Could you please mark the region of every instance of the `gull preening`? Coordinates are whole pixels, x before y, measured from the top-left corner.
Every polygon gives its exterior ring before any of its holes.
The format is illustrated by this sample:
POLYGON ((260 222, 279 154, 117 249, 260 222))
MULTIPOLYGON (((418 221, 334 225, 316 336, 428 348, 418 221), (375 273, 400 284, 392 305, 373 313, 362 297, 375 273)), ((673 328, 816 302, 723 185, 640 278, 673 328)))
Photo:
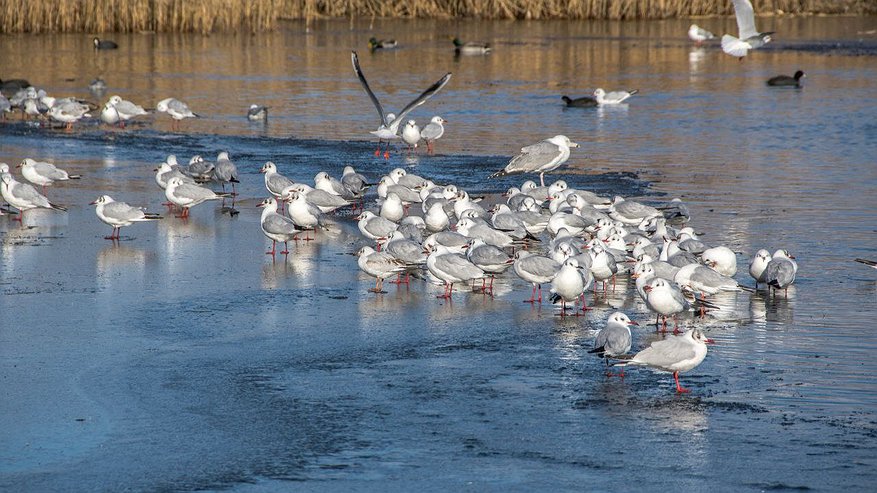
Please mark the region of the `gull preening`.
POLYGON ((117 202, 108 195, 102 195, 89 205, 96 205, 96 214, 101 221, 114 228, 110 236, 105 237, 105 239, 115 240, 119 240, 121 227, 130 225, 136 222, 142 222, 163 219, 159 214, 145 212, 142 208, 132 206, 124 202, 117 202))
POLYGON ((579 144, 572 142, 566 135, 557 135, 538 143, 521 148, 521 153, 516 156, 508 163, 504 169, 492 174, 490 178, 500 177, 512 174, 527 173, 539 173, 541 186, 544 186, 544 174, 558 168, 570 158, 570 148, 579 147, 579 144))
POLYGON ((449 72, 407 105, 403 109, 398 115, 385 113, 380 102, 371 89, 360 67, 357 53, 353 51, 351 57, 354 70, 359 80, 375 107, 381 120, 378 130, 369 133, 379 138, 378 149, 375 153, 376 156, 380 155, 380 145, 383 141, 387 141, 387 149, 384 153, 384 158, 389 158, 389 141, 398 138, 399 127, 404 120, 408 113, 425 102, 445 86, 453 75, 449 72))
POLYGON ((137 116, 149 114, 144 108, 129 101, 122 99, 119 95, 114 95, 109 99, 108 104, 112 106, 119 119, 120 126, 124 127, 125 122, 137 116))
POLYGON ((741 59, 746 56, 749 50, 759 48, 770 42, 772 32, 759 33, 756 29, 754 12, 750 0, 732 0, 734 6, 738 28, 738 38, 728 34, 723 35, 721 41, 721 45, 724 52, 741 59))

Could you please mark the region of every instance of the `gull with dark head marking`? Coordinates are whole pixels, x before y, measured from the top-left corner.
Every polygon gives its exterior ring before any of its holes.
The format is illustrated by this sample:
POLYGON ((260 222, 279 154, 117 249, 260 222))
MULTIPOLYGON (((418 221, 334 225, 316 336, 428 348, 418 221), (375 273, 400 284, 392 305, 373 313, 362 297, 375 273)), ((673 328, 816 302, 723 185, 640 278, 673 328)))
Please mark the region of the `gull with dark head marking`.
POLYGON ((653 342, 650 346, 639 352, 631 359, 617 363, 612 366, 622 366, 631 365, 646 366, 660 370, 672 372, 676 385, 676 392, 681 393, 687 393, 691 391, 682 387, 679 381, 679 373, 686 372, 700 365, 707 355, 707 345, 714 342, 710 339, 706 338, 700 330, 693 329, 677 336, 670 336, 665 339, 653 342))
POLYGON ((174 98, 167 98, 158 102, 156 106, 156 111, 161 112, 165 112, 173 118, 172 129, 179 130, 179 122, 184 119, 189 118, 196 118, 200 116, 194 113, 193 113, 186 103, 183 102, 174 98))
POLYGON ((101 221, 113 227, 112 234, 104 239, 119 240, 121 227, 130 225, 136 222, 142 222, 163 219, 159 214, 145 212, 142 208, 134 207, 124 202, 118 202, 107 195, 103 195, 89 204, 96 205, 96 214, 101 221))
POLYGON ((444 124, 448 122, 440 116, 434 116, 431 120, 420 132, 420 136, 427 144, 427 154, 434 154, 434 143, 444 135, 444 124))
POLYGON ((364 246, 355 254, 358 258, 358 265, 361 270, 371 276, 376 278, 376 284, 374 288, 369 289, 369 292, 382 293, 383 279, 404 271, 406 267, 404 262, 385 252, 379 252, 368 246, 364 246))
POLYGON ((180 218, 189 218, 189 209, 194 206, 210 200, 219 200, 229 195, 225 193, 216 193, 209 189, 198 185, 186 183, 179 177, 173 177, 168 180, 165 190, 165 194, 168 200, 181 208, 180 218))
POLYGON ((265 253, 274 256, 276 251, 276 243, 280 241, 284 242, 284 250, 278 253, 285 255, 289 253, 288 248, 288 241, 294 239, 296 235, 303 231, 290 219, 279 213, 278 204, 277 200, 272 197, 266 199, 259 203, 257 207, 263 208, 260 220, 261 228, 267 238, 272 239, 272 250, 265 253))
POLYGON ((778 249, 773 255, 765 270, 765 281, 769 287, 775 290, 783 289, 786 293, 788 288, 795 280, 798 267, 794 256, 784 249, 778 249))
POLYGON ((421 105, 445 86, 450 79, 452 74, 448 73, 427 89, 411 102, 397 115, 389 114, 385 113, 383 108, 380 102, 372 91, 360 67, 357 53, 353 51, 351 57, 354 70, 359 80, 375 107, 381 120, 379 129, 370 133, 379 138, 379 144, 378 149, 375 153, 376 156, 380 155, 380 145, 382 141, 387 141, 387 149, 384 153, 385 158, 389 159, 389 141, 398 137, 399 127, 406 117, 412 110, 421 105))
MULTIPOLYGON (((595 339, 594 348, 587 352, 595 354, 605 360, 607 367, 607 376, 613 376, 614 374, 608 371, 609 363, 608 359, 614 357, 622 356, 630 350, 632 343, 630 325, 638 325, 638 323, 629 319, 627 315, 620 311, 612 314, 608 319, 605 327, 598 332, 595 339)), ((622 370, 618 376, 624 377, 623 365, 622 370)))
POLYGON ((41 208, 52 209, 62 211, 68 210, 61 206, 52 203, 29 184, 16 181, 10 173, 2 173, 0 176, 0 194, 6 202, 20 211, 18 221, 23 223, 23 216, 25 211, 30 209, 41 208))
POLYGON ((774 32, 759 33, 756 29, 754 12, 750 0, 731 0, 734 6, 738 28, 738 32, 739 38, 726 34, 722 36, 721 45, 724 52, 741 59, 746 56, 749 50, 762 47, 771 41, 771 35, 774 32))
POLYGON ((570 148, 580 146, 572 141, 565 135, 557 135, 538 143, 521 148, 521 153, 516 156, 508 163, 504 169, 492 174, 490 178, 500 177, 512 174, 529 173, 540 173, 540 183, 544 188, 544 174, 558 168, 570 158, 570 148))
POLYGON ((120 120, 120 125, 124 127, 124 122, 138 116, 149 114, 144 108, 129 101, 122 99, 119 95, 114 95, 109 99, 108 103, 112 105, 116 111, 120 120))
POLYGON ((261 167, 260 172, 264 174, 265 176, 264 180, 267 191, 276 198, 281 199, 284 190, 289 187, 295 184, 295 182, 278 172, 275 163, 268 161, 261 167))
POLYGON ((42 186, 45 194, 46 187, 51 185, 57 181, 65 181, 73 179, 80 179, 81 175, 71 174, 65 171, 48 162, 39 162, 29 158, 26 158, 16 167, 21 168, 23 177, 30 182, 36 185, 42 186))

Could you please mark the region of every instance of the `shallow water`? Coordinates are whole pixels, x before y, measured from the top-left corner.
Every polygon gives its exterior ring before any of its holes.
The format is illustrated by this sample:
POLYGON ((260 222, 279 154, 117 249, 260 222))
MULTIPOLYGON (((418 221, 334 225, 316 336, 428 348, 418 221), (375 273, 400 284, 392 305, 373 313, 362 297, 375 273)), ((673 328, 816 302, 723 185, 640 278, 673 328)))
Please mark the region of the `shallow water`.
MULTIPOLYGON (((12 121, 0 125, 0 160, 14 165, 26 156, 52 161, 86 176, 51 189, 51 199, 71 206, 69 214, 30 212, 24 227, 0 217, 0 383, 0 488, 10 491, 448 489, 740 490, 868 488, 877 478, 876 358, 877 272, 851 260, 877 257, 877 103, 875 49, 872 18, 765 18, 758 25, 779 32, 773 44, 738 63, 713 45, 695 49, 684 38, 686 22, 374 22, 327 21, 256 36, 119 35, 120 51, 94 54, 85 36, 5 36, 0 57, 3 78, 25 77, 52 93, 89 97, 85 85, 101 73, 114 93, 148 106, 166 96, 177 95, 205 116, 174 134, 163 114, 121 131, 84 124, 69 133, 12 121), (553 307, 522 304, 530 287, 508 276, 499 280, 495 299, 458 291, 450 304, 433 298, 441 289, 418 281, 375 297, 349 253, 364 244, 350 218, 338 218, 332 232, 272 262, 258 226, 262 162, 273 159, 288 176, 305 182, 323 168, 337 175, 347 163, 375 178, 397 166, 478 192, 496 192, 523 179, 487 180, 519 147, 559 132, 582 144, 567 166, 547 177, 609 195, 618 193, 656 204, 679 195, 690 205, 697 231, 740 252, 738 280, 750 284, 745 265, 755 249, 786 247, 798 257, 800 272, 787 298, 745 293, 721 297, 722 310, 684 325, 701 327, 718 342, 702 365, 682 378, 693 394, 676 396, 669 375, 633 369, 623 381, 603 377, 600 361, 587 353, 595 332, 617 307, 644 323, 651 317, 622 280, 615 293, 588 299, 595 307, 586 317, 556 317, 553 307), (189 222, 172 218, 126 228, 118 246, 102 239, 109 231, 86 204, 102 193, 158 211, 163 200, 150 170, 168 154, 212 156, 228 149, 243 175, 235 217, 210 204, 196 207, 189 222), (375 159, 367 132, 376 126, 376 115, 350 70, 349 48, 359 48, 364 71, 388 109, 397 109, 448 70, 455 76, 445 90, 411 115, 422 123, 436 113, 451 121, 434 157, 375 159), (582 96, 597 87, 640 89, 627 107, 599 110, 563 108, 559 95, 582 96), (466 39, 493 39, 497 51, 486 57, 454 57, 443 35, 456 32, 466 39), (764 79, 801 68, 809 74, 803 90, 767 89, 764 79), (363 46, 370 35, 399 38, 402 49, 370 55, 363 46), (268 124, 247 123, 244 109, 253 102, 272 106, 268 124)), ((720 34, 732 28, 732 19, 708 19, 698 23, 720 34)), ((635 332, 636 349, 657 337, 646 328, 635 332)))

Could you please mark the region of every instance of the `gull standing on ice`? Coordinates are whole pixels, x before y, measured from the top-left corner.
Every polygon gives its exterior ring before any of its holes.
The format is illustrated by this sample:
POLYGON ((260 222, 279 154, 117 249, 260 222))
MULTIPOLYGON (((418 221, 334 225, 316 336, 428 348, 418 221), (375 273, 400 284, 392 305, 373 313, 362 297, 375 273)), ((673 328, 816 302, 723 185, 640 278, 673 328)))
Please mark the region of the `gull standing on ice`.
POLYGON ((381 120, 379 129, 370 133, 379 138, 378 149, 375 153, 376 156, 380 155, 380 145, 382 141, 387 140, 387 149, 384 153, 384 158, 389 159, 389 141, 398 137, 399 127, 406 117, 413 109, 422 104, 444 87, 450 79, 452 74, 448 73, 431 86, 406 106, 403 109, 398 115, 386 114, 380 102, 371 90, 359 64, 357 53, 353 51, 351 57, 354 70, 359 80, 375 107, 381 120))
MULTIPOLYGON (((609 363, 608 359, 626 354, 630 350, 632 343, 632 337, 629 325, 638 325, 636 321, 631 321, 627 315, 620 311, 612 314, 608 319, 605 327, 598 332, 595 339, 594 348, 588 351, 589 352, 603 358, 607 366, 607 376, 613 376, 614 374, 608 371, 609 363)), ((624 372, 622 366, 622 370, 618 376, 623 378, 624 372)))
POLYGON ((295 182, 278 172, 275 163, 268 161, 261 167, 260 172, 264 174, 265 176, 264 180, 267 191, 276 198, 280 199, 285 189, 295 184, 295 182))
POLYGON ((375 287, 368 290, 369 292, 382 293, 382 287, 384 279, 405 270, 405 263, 389 254, 385 252, 378 252, 368 246, 364 246, 355 254, 358 258, 358 267, 369 275, 376 278, 376 283, 375 287))
POLYGON ((415 150, 421 138, 421 133, 420 129, 416 124, 415 120, 408 120, 402 131, 402 139, 408 146, 409 154, 413 148, 415 150))
POLYGON ((237 169, 234 163, 229 158, 228 152, 223 151, 218 154, 217 160, 214 166, 213 175, 215 180, 219 182, 222 186, 223 192, 225 191, 225 183, 231 183, 233 189, 231 196, 237 196, 235 184, 239 182, 237 169))
POLYGON ((167 98, 158 102, 156 106, 156 111, 169 113, 173 120, 172 129, 179 131, 179 122, 186 118, 196 118, 200 116, 191 111, 187 104, 174 98, 167 98))
POLYGON ((738 28, 738 32, 739 38, 726 34, 722 36, 721 45, 724 52, 741 59, 746 56, 749 50, 759 48, 770 42, 773 32, 759 33, 756 29, 754 12, 750 0, 731 0, 734 6, 738 28))
POLYGON ((444 135, 444 123, 448 122, 439 116, 434 116, 431 120, 420 132, 420 136, 427 144, 427 154, 434 154, 434 143, 444 135))
POLYGON ((149 113, 144 108, 129 101, 122 99, 119 95, 115 95, 110 98, 108 102, 113 106, 117 113, 120 120, 120 125, 124 128, 124 122, 137 116, 145 115, 149 113))
POLYGON ((681 335, 669 337, 663 340, 655 341, 647 348, 639 352, 631 359, 616 364, 613 366, 622 366, 631 365, 646 366, 661 370, 672 372, 676 385, 677 393, 687 393, 691 391, 680 386, 678 374, 682 372, 686 372, 698 366, 705 359, 707 352, 707 345, 714 342, 710 339, 706 338, 700 330, 692 329, 681 335))
POLYGON ((53 164, 46 162, 38 162, 30 158, 25 158, 16 168, 21 168, 23 177, 30 182, 43 187, 44 194, 47 187, 57 181, 66 181, 72 179, 81 179, 80 175, 70 174, 66 171, 58 168, 53 164))
POLYGON ((2 173, 0 176, 0 194, 6 202, 20 211, 18 221, 23 222, 24 211, 36 208, 42 208, 66 211, 67 209, 61 206, 49 202, 47 198, 40 194, 30 184, 17 182, 10 173, 2 173))
POLYGON ((265 253, 274 256, 276 251, 276 243, 281 240, 284 244, 284 250, 278 253, 285 255, 289 253, 288 248, 288 241, 294 239, 296 235, 302 232, 295 224, 292 220, 282 215, 278 211, 278 204, 276 199, 272 197, 264 200, 256 206, 263 209, 260 220, 261 229, 267 238, 272 239, 272 250, 265 253))
POLYGON ((142 208, 134 207, 124 202, 118 202, 107 195, 103 195, 89 204, 96 205, 96 214, 101 221, 113 227, 112 234, 104 239, 119 240, 121 227, 130 225, 136 222, 142 222, 163 219, 159 214, 145 212, 142 208))
POLYGON ((787 292, 787 288, 794 282, 798 268, 797 263, 793 260, 796 258, 785 249, 778 249, 773 255, 765 270, 765 281, 769 287, 775 290, 783 289, 787 292))
POLYGON ((444 283, 445 289, 444 294, 436 297, 450 299, 453 291, 453 284, 483 278, 485 272, 461 255, 452 252, 442 245, 437 244, 430 247, 426 263, 428 269, 431 274, 444 283))
POLYGON ((190 208, 209 200, 219 200, 229 195, 225 193, 218 194, 207 188, 198 185, 185 183, 182 178, 177 177, 173 177, 168 180, 165 194, 168 200, 181 208, 181 213, 180 218, 188 218, 190 208))
POLYGON ((540 183, 544 188, 544 174, 558 168, 570 158, 570 148, 580 146, 572 141, 565 135, 557 135, 553 137, 532 145, 521 148, 521 153, 516 156, 508 163, 504 169, 492 174, 489 178, 501 177, 506 175, 524 173, 540 173, 540 183))

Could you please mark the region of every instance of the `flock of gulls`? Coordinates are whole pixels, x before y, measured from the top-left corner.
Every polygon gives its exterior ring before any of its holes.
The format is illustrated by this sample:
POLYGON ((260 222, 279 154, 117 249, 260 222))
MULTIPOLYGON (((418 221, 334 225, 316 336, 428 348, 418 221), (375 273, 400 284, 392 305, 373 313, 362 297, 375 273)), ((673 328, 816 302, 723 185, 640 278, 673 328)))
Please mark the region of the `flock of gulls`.
MULTIPOLYGON (((680 316, 691 320, 719 308, 714 298, 724 292, 785 291, 795 281, 798 265, 786 249, 758 250, 747 266, 754 288, 736 281, 738 253, 724 245, 704 243, 690 224, 689 210, 679 198, 657 207, 619 196, 605 198, 587 190, 573 189, 562 179, 546 184, 544 175, 563 167, 578 144, 561 134, 526 146, 490 178, 522 174, 539 175, 539 183, 529 180, 500 194, 477 198, 455 184, 439 184, 398 167, 383 177, 365 176, 348 165, 338 178, 323 170, 307 183, 282 175, 276 164, 267 161, 261 168, 267 197, 259 203, 261 232, 273 243, 268 255, 290 255, 289 242, 309 241, 322 230, 338 227, 336 211, 355 211, 357 228, 367 244, 356 253, 359 270, 376 279, 372 292, 383 293, 384 282, 411 283, 411 277, 445 287, 439 298, 450 300, 456 290, 492 297, 495 277, 516 277, 533 286, 527 303, 557 305, 559 316, 584 316, 588 310, 587 294, 630 288, 655 317, 656 331, 668 332, 668 319, 673 319, 672 333, 633 354, 632 325, 640 325, 623 312, 612 313, 596 337, 592 353, 606 360, 608 376, 613 368, 640 365, 673 373, 677 392, 689 392, 679 383, 679 374, 697 367, 706 357, 709 340, 698 328, 681 329, 680 316)), ((184 165, 172 154, 155 168, 155 180, 169 206, 185 221, 192 206, 234 197, 240 176, 228 152, 220 152, 213 163, 195 155, 184 165), (211 183, 221 186, 220 192, 206 186, 211 183)), ((355 51, 351 56, 354 73, 379 114, 378 128, 370 133, 379 141, 375 154, 389 158, 389 142, 401 138, 411 149, 425 140, 429 154, 444 132, 445 119, 436 115, 423 129, 405 117, 449 84, 451 73, 444 75, 396 114, 386 112, 366 80, 355 51)), ((19 212, 18 221, 31 209, 67 210, 46 197, 47 188, 79 177, 51 164, 28 158, 16 166, 24 181, 17 180, 8 164, 0 163, 0 197, 19 212)), ((19 107, 25 115, 45 115, 69 125, 92 110, 74 98, 54 99, 28 85, 19 89, 11 100, 0 99, 0 111, 19 107)), ((93 202, 97 218, 113 228, 107 239, 119 240, 121 227, 164 218, 103 194, 93 202)), ((770 41, 770 33, 757 33, 749 0, 734 0, 740 37, 725 35, 721 41, 724 52, 741 57, 770 41)), ((99 117, 108 124, 120 124, 149 112, 142 107, 113 95, 103 106, 99 117)), ((158 102, 155 110, 169 114, 176 122, 198 116, 183 102, 171 97, 158 102)), ((636 91, 598 91, 594 92, 594 104, 621 104, 636 91)), ((469 54, 490 53, 488 44, 464 43, 454 37, 455 50, 469 54)), ((693 24, 688 35, 698 43, 714 38, 712 34, 693 24)), ((267 108, 253 104, 246 116, 254 120, 267 118, 267 108)), ((371 39, 368 46, 373 50, 394 48, 396 41, 371 39)), ((95 49, 115 49, 115 43, 94 38, 95 49)), ((789 78, 797 84, 803 74, 789 78)))

